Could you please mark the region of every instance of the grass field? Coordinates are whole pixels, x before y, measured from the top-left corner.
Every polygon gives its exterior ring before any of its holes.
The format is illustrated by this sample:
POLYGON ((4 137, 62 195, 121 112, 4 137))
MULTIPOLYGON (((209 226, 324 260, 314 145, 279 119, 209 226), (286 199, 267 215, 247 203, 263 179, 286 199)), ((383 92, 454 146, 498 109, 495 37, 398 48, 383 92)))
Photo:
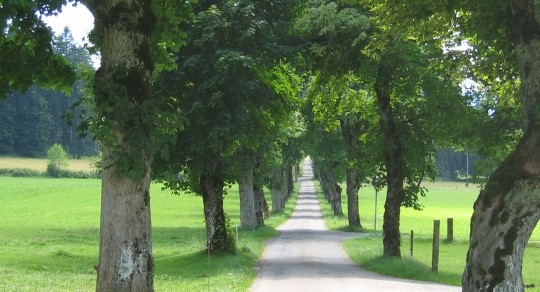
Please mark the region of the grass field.
MULTIPOLYGON (((93 266, 97 263, 99 234, 100 181, 95 179, 65 179, 0 177, 0 253, 0 291, 95 291, 96 274, 93 266)), ((239 252, 233 256, 209 256, 201 252, 205 245, 204 219, 201 198, 191 195, 174 196, 154 183, 151 190, 151 200, 153 232, 153 254, 155 258, 155 291, 245 291, 255 276, 252 266, 262 252, 264 240, 277 233, 273 227, 281 223, 292 210, 294 199, 289 202, 285 213, 274 214, 266 222, 268 226, 254 231, 239 231, 239 252)), ((233 226, 239 223, 239 204, 238 191, 236 187, 229 190, 225 200, 225 209, 232 221, 233 226)))
MULTIPOLYGON (((425 198, 420 199, 425 208, 421 211, 405 208, 401 208, 400 229, 402 233, 402 252, 403 260, 389 260, 381 258, 382 252, 382 238, 380 232, 382 228, 382 216, 384 209, 385 191, 379 192, 377 200, 377 224, 375 232, 375 192, 370 188, 361 189, 359 194, 360 216, 365 232, 373 232, 373 237, 349 240, 344 245, 347 252, 355 262, 371 270, 381 273, 401 277, 459 285, 463 271, 468 247, 469 223, 473 211, 472 206, 479 192, 478 186, 472 185, 466 187, 463 183, 447 182, 437 182, 424 185, 430 190, 425 198), (431 241, 433 229, 433 220, 441 220, 441 238, 439 268, 439 274, 431 273, 431 241), (446 218, 454 218, 454 234, 455 242, 446 244, 446 218), (410 233, 412 229, 415 235, 414 246, 414 256, 410 258, 410 233)), ((540 227, 537 226, 526 249, 523 273, 525 284, 533 284, 540 287, 540 275, 537 270, 540 266, 540 227)), ((334 230, 346 230, 348 223, 346 217, 339 217, 333 216, 330 207, 325 201, 318 187, 322 205, 323 213, 327 226, 334 230)), ((343 209, 346 215, 346 197, 343 197, 343 209)), ((538 287, 526 291, 540 291, 538 287)))
MULTIPOLYGON (((48 159, 44 158, 24 158, 4 156, 0 156, 0 168, 24 168, 43 172, 47 169, 48 159)), ((70 159, 68 169, 75 171, 92 171, 96 169, 91 165, 94 161, 94 158, 89 158, 85 157, 80 159, 70 159)))

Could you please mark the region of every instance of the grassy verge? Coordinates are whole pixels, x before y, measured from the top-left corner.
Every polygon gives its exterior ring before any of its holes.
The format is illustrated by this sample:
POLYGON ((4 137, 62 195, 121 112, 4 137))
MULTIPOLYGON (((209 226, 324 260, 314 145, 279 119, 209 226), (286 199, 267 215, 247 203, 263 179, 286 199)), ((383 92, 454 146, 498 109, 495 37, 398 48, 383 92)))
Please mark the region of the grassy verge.
MULTIPOLYGON (((400 226, 402 233, 402 260, 382 258, 382 239, 381 235, 382 217, 384 210, 385 191, 379 192, 377 196, 377 223, 375 227, 375 192, 370 188, 362 188, 359 193, 359 204, 361 221, 365 231, 373 233, 373 237, 348 240, 344 245, 346 251, 354 262, 368 269, 380 273, 405 278, 437 282, 455 285, 460 284, 468 248, 469 221, 473 211, 472 206, 478 194, 479 190, 477 186, 471 185, 467 188, 464 183, 442 182, 425 184, 430 190, 426 198, 421 198, 421 202, 424 206, 422 212, 402 207, 400 226), (431 264, 433 220, 441 220, 441 235, 439 270, 437 274, 431 272, 431 264), (446 218, 454 218, 454 235, 455 241, 451 243, 445 243, 446 233, 446 218), (410 243, 409 234, 412 229, 415 235, 413 257, 410 257, 410 243)), ((525 251, 525 259, 523 265, 523 275, 525 284, 533 284, 537 287, 525 291, 540 291, 540 274, 536 271, 540 265, 540 227, 536 227, 525 251)), ((348 230, 346 197, 344 196, 342 204, 345 217, 334 216, 330 206, 326 202, 319 187, 317 188, 322 206, 323 216, 329 229, 336 230, 348 230)))
MULTIPOLYGON (((97 263, 99 236, 100 180, 0 177, 0 274, 0 291, 94 291, 96 275, 93 266, 97 263)), ((254 231, 239 231, 239 252, 235 255, 210 257, 202 252, 205 244, 204 218, 201 198, 191 195, 174 196, 154 183, 151 190, 151 199, 153 227, 153 252, 155 259, 155 291, 246 291, 256 276, 252 266, 262 253, 264 240, 276 234, 274 227, 283 222, 292 211, 295 196, 288 204, 285 211, 271 216, 266 222, 268 226, 254 231)), ((225 198, 225 209, 232 222, 233 227, 239 223, 239 200, 237 187, 232 187, 225 198)))

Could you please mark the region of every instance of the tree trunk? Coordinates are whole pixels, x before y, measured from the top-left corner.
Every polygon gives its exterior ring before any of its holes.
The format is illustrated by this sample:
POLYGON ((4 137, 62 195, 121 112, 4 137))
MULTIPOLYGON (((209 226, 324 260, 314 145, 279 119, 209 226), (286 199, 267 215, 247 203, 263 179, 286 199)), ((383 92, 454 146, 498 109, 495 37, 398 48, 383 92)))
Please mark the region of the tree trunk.
POLYGON ((386 146, 384 150, 384 154, 386 167, 387 195, 383 220, 383 255, 389 257, 401 257, 400 246, 400 232, 399 228, 400 220, 400 209, 404 194, 404 190, 403 186, 405 175, 405 170, 402 147, 399 135, 394 118, 393 111, 391 106, 390 91, 392 72, 393 69, 382 61, 380 62, 374 87, 377 97, 377 101, 380 118, 380 123, 386 146))
POLYGON ((294 190, 294 177, 293 173, 294 173, 292 162, 287 165, 287 180, 288 186, 287 199, 290 198, 294 190))
POLYGON ((525 134, 514 151, 497 169, 490 177, 485 187, 480 193, 475 203, 471 224, 470 243, 465 270, 462 279, 463 291, 523 291, 522 268, 524 250, 532 232, 540 218, 540 118, 538 109, 540 108, 540 15, 535 16, 534 1, 530 0, 509 1, 509 10, 511 14, 510 35, 518 44, 516 50, 520 72, 521 87, 525 113, 525 134))
MULTIPOLYGON (((150 162, 148 161, 148 171, 141 179, 135 180, 120 175, 116 162, 103 170, 101 210, 99 259, 96 291, 153 291, 153 283, 154 267, 152 253, 152 247, 149 186, 151 181, 150 176, 150 162)), ((114 161, 116 158, 109 147, 103 146, 103 161, 114 161)))
POLYGON ((154 67, 151 55, 151 38, 156 22, 152 10, 150 0, 119 0, 84 1, 95 16, 95 29, 101 53, 101 66, 96 73, 94 81, 94 92, 98 114, 102 123, 100 127, 103 146, 103 160, 106 167, 103 168, 99 257, 96 291, 153 291, 154 263, 153 265, 149 189, 151 181, 152 162, 149 144, 153 141, 149 136, 149 124, 144 122, 151 113, 140 109, 141 105, 152 98, 150 80, 154 67))
POLYGON ((289 183, 288 181, 289 177, 288 170, 289 170, 286 164, 284 164, 281 169, 282 171, 281 176, 282 174, 282 183, 281 187, 282 187, 281 191, 280 208, 278 209, 282 210, 284 209, 290 192, 289 187, 289 183))
POLYGON ((257 224, 257 227, 264 226, 264 219, 268 217, 269 215, 268 205, 265 198, 264 191, 262 187, 258 185, 254 185, 255 208, 255 216, 257 224))
POLYGON ((338 183, 336 182, 334 183, 335 193, 334 198, 332 202, 333 210, 333 214, 336 216, 343 216, 342 206, 341 202, 342 198, 342 189, 338 183))
POLYGON ((211 253, 219 253, 232 251, 234 248, 234 242, 228 233, 223 205, 223 194, 224 182, 221 173, 221 162, 216 159, 211 163, 209 170, 200 177, 200 187, 203 199, 205 220, 206 224, 207 248, 211 253))
POLYGON ((348 167, 346 171, 347 171, 347 179, 346 177, 347 184, 346 188, 348 207, 348 217, 349 227, 358 228, 362 228, 359 215, 358 190, 359 190, 360 182, 358 171, 352 167, 348 167))
POLYGON ((340 124, 343 138, 346 144, 347 150, 347 157, 346 182, 347 184, 346 191, 348 202, 348 219, 349 227, 358 228, 362 228, 361 221, 360 223, 358 192, 361 181, 360 173, 356 166, 360 148, 359 141, 362 129, 361 124, 357 122, 355 122, 340 120, 340 124))
POLYGON ((330 166, 334 163, 330 162, 325 165, 323 169, 319 171, 320 183, 326 198, 332 207, 334 215, 339 216, 343 216, 341 201, 341 187, 337 183, 331 170, 334 167, 330 166))
POLYGON ((242 178, 239 183, 240 207, 240 217, 241 227, 247 229, 254 229, 257 225, 255 206, 254 192, 253 175, 253 166, 255 166, 251 164, 249 165, 245 165, 246 169, 242 178))
POLYGON ((282 202, 281 204, 282 196, 282 186, 283 182, 282 177, 282 172, 281 167, 277 167, 272 170, 271 185, 272 208, 272 212, 276 212, 282 210, 282 202))

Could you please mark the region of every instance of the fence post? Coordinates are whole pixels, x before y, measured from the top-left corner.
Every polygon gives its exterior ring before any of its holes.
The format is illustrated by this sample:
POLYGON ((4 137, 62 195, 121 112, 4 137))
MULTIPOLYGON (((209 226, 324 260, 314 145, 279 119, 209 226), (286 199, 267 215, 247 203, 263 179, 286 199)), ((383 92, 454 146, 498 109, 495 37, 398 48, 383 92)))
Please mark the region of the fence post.
POLYGON ((410 256, 413 257, 413 249, 414 243, 413 245, 414 235, 413 230, 411 230, 410 235, 410 256))
POLYGON ((440 220, 434 220, 433 239, 432 260, 432 272, 438 273, 439 257, 439 248, 440 228, 440 220))
POLYGON ((453 218, 447 218, 447 242, 453 242, 453 218))

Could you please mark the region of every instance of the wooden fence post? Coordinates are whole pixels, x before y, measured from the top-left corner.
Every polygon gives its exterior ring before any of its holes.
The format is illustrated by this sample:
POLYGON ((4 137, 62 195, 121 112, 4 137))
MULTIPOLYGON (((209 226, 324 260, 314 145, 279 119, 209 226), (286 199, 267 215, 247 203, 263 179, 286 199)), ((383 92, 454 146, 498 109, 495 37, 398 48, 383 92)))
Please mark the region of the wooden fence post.
POLYGON ((413 230, 411 230, 410 235, 410 256, 413 257, 413 245, 414 235, 413 230))
POLYGON ((439 257, 439 248, 440 228, 440 220, 434 220, 433 239, 432 260, 432 272, 438 273, 439 257))
POLYGON ((453 218, 447 218, 447 242, 453 242, 453 218))

